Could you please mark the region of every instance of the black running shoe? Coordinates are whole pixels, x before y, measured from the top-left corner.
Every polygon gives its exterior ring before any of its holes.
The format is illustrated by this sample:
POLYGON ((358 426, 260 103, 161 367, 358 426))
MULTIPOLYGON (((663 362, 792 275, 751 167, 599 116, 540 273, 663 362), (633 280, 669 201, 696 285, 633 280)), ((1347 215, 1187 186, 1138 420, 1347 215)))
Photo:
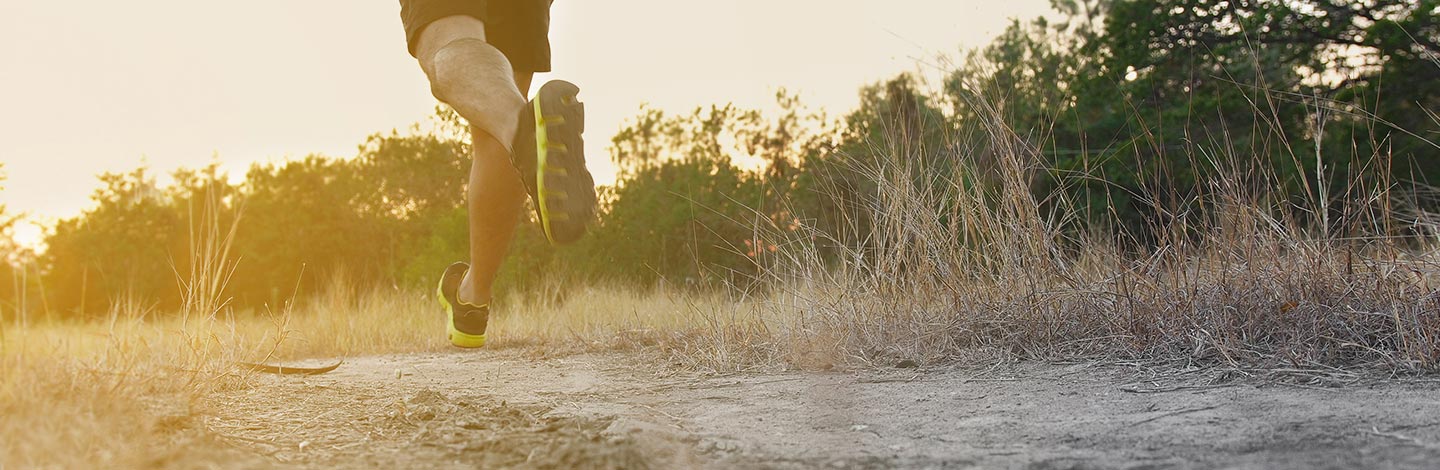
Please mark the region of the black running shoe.
POLYGON ((556 80, 545 83, 522 115, 514 147, 513 160, 534 203, 539 221, 548 240, 555 244, 571 243, 581 237, 595 216, 597 199, 593 178, 586 168, 582 135, 584 128, 584 105, 577 100, 578 86, 565 81, 556 80))
POLYGON ((466 348, 479 348, 485 344, 489 310, 489 305, 476 306, 462 303, 458 298, 458 292, 461 282, 469 267, 467 263, 457 262, 448 267, 442 275, 437 291, 438 300, 447 314, 447 335, 450 342, 456 346, 466 348))

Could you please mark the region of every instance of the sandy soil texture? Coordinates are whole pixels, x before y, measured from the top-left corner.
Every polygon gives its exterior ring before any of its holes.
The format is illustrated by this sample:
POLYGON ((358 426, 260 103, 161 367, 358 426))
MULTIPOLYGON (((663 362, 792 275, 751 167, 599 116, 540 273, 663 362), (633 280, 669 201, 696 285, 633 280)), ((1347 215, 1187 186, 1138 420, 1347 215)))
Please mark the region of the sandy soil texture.
POLYGON ((700 375, 635 355, 590 355, 545 360, 488 352, 352 358, 333 373, 314 377, 262 376, 259 385, 224 394, 195 426, 233 457, 212 460, 213 467, 354 468, 1022 468, 1034 469, 1287 468, 1435 468, 1440 457, 1440 382, 1272 370, 1262 379, 1236 370, 1149 368, 1112 364, 1016 364, 851 372, 700 375))

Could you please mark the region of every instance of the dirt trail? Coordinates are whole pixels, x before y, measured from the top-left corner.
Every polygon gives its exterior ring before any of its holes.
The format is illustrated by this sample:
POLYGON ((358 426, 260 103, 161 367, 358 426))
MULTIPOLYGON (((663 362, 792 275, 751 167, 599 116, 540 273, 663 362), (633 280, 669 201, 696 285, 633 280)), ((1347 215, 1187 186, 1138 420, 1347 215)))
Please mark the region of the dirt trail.
POLYGON ((233 460, 238 467, 259 465, 289 468, 1027 468, 1039 469, 1138 468, 1433 468, 1440 456, 1440 383, 1367 381, 1335 388, 1262 382, 1214 370, 1147 372, 1121 366, 1010 364, 988 368, 900 369, 851 373, 793 373, 708 376, 672 371, 644 356, 594 355, 532 360, 513 353, 481 352, 353 358, 337 371, 319 377, 260 377, 262 384, 226 395, 202 424, 214 440, 242 450, 251 458, 233 460))

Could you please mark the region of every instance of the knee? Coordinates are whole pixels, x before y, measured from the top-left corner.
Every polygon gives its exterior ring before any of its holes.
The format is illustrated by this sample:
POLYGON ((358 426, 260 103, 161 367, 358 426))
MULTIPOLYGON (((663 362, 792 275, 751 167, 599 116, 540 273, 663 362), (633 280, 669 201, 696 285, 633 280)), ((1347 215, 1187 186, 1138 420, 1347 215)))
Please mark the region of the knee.
POLYGON ((511 65, 502 52, 484 40, 473 38, 463 38, 451 41, 437 49, 429 58, 429 63, 426 71, 430 78, 432 93, 439 99, 451 98, 478 86, 495 85, 505 89, 504 82, 509 81, 509 87, 514 88, 511 65))
POLYGON ((472 38, 453 40, 438 49, 431 60, 430 75, 432 94, 438 99, 452 106, 473 125, 477 126, 493 135, 508 147, 513 136, 515 121, 526 103, 515 82, 511 65, 502 52, 483 40, 472 38))

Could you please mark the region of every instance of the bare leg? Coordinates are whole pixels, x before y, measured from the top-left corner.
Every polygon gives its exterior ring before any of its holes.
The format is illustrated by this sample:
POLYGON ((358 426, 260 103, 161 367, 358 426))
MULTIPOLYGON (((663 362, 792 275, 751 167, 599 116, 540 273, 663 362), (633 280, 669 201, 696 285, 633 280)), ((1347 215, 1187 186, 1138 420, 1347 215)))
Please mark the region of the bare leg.
POLYGON ((472 164, 467 190, 470 234, 470 269, 463 280, 458 295, 462 303, 473 305, 488 305, 492 296, 491 288, 521 215, 526 192, 510 158, 510 146, 514 138, 519 115, 525 103, 522 90, 528 91, 532 74, 515 74, 502 54, 485 42, 484 25, 479 20, 466 16, 442 18, 430 24, 420 36, 416 54, 431 83, 432 91, 438 99, 450 105, 471 124, 472 164))
MULTIPOLYGON (((469 213, 471 267, 460 286, 459 301, 472 305, 485 305, 491 301, 493 283, 506 254, 516 227, 521 219, 526 192, 510 159, 510 153, 486 133, 472 126, 472 166, 467 190, 469 213)), ((528 89, 531 74, 527 73, 522 77, 517 75, 516 80, 524 89, 528 89)))

